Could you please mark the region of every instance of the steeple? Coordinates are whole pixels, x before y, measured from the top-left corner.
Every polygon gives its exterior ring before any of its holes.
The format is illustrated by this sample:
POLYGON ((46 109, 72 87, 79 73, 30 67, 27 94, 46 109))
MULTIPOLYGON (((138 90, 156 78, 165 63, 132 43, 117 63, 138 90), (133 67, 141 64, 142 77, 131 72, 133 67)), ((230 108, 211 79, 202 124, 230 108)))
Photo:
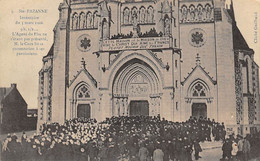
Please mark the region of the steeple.
POLYGON ((229 13, 234 23, 236 23, 234 9, 233 4, 233 0, 231 0, 230 9, 229 8, 229 13))

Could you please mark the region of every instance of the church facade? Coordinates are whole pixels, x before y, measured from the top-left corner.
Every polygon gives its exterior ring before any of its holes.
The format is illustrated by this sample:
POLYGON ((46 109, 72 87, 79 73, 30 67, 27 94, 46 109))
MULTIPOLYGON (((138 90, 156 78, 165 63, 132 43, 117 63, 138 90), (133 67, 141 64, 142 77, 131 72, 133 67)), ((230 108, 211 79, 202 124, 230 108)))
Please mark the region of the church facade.
POLYGON ((43 59, 43 66, 39 73, 39 94, 38 127, 44 122, 57 122, 62 123, 66 120, 79 117, 94 118, 100 121, 113 116, 127 116, 142 115, 159 116, 172 121, 185 121, 191 117, 206 117, 219 122, 224 122, 228 131, 232 131, 243 134, 253 132, 260 124, 258 65, 254 61, 254 51, 249 48, 237 26, 232 4, 227 8, 224 0, 112 0, 108 1, 84 0, 63 1, 59 7, 60 17, 54 29, 54 42, 49 52, 43 59))

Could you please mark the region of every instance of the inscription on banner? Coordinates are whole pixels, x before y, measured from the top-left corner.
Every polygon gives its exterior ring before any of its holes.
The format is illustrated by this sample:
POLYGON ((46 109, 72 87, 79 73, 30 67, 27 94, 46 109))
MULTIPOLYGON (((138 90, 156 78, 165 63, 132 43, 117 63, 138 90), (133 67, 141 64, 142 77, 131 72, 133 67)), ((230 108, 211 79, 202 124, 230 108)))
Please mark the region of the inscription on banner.
POLYGON ((103 41, 101 50, 106 51, 122 50, 141 49, 153 49, 166 48, 170 48, 170 38, 168 37, 150 37, 148 38, 137 38, 121 39, 109 40, 105 40, 103 41))

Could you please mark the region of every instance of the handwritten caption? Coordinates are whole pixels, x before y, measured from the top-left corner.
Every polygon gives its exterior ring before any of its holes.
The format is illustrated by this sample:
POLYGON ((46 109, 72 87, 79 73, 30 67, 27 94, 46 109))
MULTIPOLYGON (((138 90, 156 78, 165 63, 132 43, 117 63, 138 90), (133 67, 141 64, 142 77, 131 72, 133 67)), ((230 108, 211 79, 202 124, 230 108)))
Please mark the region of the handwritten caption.
POLYGON ((47 15, 45 14, 49 11, 45 9, 20 9, 16 12, 19 14, 15 14, 15 11, 11 11, 13 15, 16 15, 15 21, 13 21, 14 25, 15 25, 17 30, 12 32, 11 35, 11 40, 13 44, 12 50, 17 56, 22 55, 38 55, 39 53, 40 52, 45 50, 44 44, 48 41, 47 37, 47 33, 42 31, 43 26, 44 28, 44 23, 42 20, 42 18, 47 15))

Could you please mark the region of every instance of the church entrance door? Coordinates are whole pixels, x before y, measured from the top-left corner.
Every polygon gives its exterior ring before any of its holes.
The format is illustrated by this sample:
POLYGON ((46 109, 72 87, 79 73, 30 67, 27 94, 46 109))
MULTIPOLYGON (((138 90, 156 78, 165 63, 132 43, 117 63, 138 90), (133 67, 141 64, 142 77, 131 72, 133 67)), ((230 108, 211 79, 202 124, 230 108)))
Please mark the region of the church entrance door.
POLYGON ((205 118, 206 116, 207 118, 207 105, 204 103, 193 103, 192 106, 192 116, 197 118, 198 119, 201 117, 205 118))
POLYGON ((90 118, 91 114, 90 116, 90 105, 88 104, 79 104, 77 108, 77 117, 80 118, 90 118))
POLYGON ((149 105, 148 101, 131 101, 130 104, 130 116, 141 116, 139 115, 145 116, 149 116, 149 105))

